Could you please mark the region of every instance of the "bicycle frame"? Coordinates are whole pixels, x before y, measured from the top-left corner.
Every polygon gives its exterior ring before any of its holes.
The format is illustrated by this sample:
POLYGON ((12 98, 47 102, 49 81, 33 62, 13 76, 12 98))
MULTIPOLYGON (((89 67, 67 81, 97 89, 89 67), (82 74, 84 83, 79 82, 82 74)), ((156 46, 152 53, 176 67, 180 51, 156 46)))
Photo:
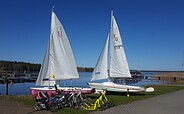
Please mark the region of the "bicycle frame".
POLYGON ((85 104, 80 107, 83 108, 85 110, 96 110, 98 108, 99 109, 103 109, 104 110, 102 106, 103 105, 106 103, 102 100, 105 99, 107 102, 108 100, 106 96, 104 91, 103 93, 102 91, 102 93, 99 98, 95 101, 95 103, 91 105, 91 106, 86 103, 83 103, 85 104), (86 107, 85 108, 85 106, 86 106, 86 107))

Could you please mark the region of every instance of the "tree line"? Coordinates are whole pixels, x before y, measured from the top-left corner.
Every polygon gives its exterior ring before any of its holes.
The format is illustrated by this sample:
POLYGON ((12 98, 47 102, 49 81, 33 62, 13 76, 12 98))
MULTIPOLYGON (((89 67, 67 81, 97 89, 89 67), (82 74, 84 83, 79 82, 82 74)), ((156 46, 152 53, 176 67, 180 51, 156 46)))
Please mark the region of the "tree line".
MULTIPOLYGON (((24 71, 29 72, 39 72, 40 68, 41 68, 41 64, 37 64, 26 62, 9 61, 0 60, 0 72, 26 72, 24 71)), ((80 72, 92 72, 93 70, 93 68, 79 67, 77 67, 77 70, 80 72)))
POLYGON ((40 64, 36 64, 25 62, 10 61, 5 61, 1 60, 0 63, 0 71, 3 72, 26 72, 24 71, 29 72, 39 72, 41 65, 40 64))
POLYGON ((94 68, 89 67, 91 68, 83 67, 77 67, 78 72, 93 72, 93 70, 94 68))

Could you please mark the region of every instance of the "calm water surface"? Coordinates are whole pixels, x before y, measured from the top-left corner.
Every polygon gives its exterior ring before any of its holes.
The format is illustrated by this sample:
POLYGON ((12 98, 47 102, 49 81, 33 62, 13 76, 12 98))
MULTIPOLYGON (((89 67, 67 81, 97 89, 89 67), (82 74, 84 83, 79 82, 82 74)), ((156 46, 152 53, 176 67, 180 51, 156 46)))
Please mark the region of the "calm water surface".
MULTIPOLYGON (((91 76, 92 72, 81 72, 79 73, 80 77, 79 79, 75 79, 71 81, 72 80, 62 81, 60 82, 60 86, 75 86, 90 87, 87 84, 91 78, 91 76)), ((9 84, 9 94, 12 95, 22 95, 31 94, 29 88, 31 87, 35 87, 35 83, 32 83, 26 82, 24 83, 15 83, 12 85, 9 84)), ((164 82, 160 82, 155 80, 150 80, 149 77, 153 76, 151 75, 156 73, 148 72, 144 72, 144 75, 148 76, 148 79, 144 79, 142 80, 137 83, 129 84, 132 85, 138 85, 138 86, 150 84, 160 84, 164 82)), ((5 88, 4 84, 0 84, 0 94, 4 95, 5 92, 4 88, 5 88)), ((103 82, 103 80, 101 81, 97 81, 99 82, 103 82)))

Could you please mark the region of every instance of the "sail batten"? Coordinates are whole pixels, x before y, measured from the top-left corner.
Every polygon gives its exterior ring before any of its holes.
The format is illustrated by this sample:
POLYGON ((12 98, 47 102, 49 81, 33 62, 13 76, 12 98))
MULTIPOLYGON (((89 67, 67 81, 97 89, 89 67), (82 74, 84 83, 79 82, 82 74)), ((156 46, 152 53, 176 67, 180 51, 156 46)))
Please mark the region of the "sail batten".
POLYGON ((74 58, 74 57, 69 41, 65 31, 61 23, 54 12, 52 12, 51 26, 51 30, 50 37, 47 49, 42 66, 41 67, 36 84, 37 85, 43 86, 51 84, 53 85, 56 79, 57 80, 63 80, 70 79, 79 78, 76 65, 74 58), (44 81, 45 78, 49 79, 49 81, 44 81))

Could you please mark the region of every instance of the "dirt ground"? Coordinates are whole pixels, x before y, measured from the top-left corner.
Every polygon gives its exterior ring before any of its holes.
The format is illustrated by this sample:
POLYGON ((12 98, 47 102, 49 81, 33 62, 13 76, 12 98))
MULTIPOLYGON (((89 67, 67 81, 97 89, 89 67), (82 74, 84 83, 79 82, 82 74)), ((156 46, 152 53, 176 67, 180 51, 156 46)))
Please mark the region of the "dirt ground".
POLYGON ((27 106, 24 105, 18 102, 14 101, 10 99, 7 98, 9 97, 1 96, 0 97, 0 106, 1 104, 0 109, 0 114, 54 114, 51 112, 46 110, 36 111, 35 110, 33 105, 33 107, 27 106))

